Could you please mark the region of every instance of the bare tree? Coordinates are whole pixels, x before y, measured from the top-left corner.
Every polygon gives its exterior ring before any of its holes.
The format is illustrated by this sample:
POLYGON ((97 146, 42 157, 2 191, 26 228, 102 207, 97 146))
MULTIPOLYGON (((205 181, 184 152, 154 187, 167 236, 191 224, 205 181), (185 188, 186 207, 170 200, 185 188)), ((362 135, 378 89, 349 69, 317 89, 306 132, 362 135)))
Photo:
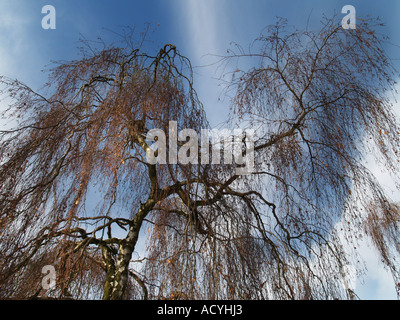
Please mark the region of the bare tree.
MULTIPOLYGON (((399 274, 397 258, 399 252, 398 225, 398 212, 373 175, 365 165, 365 156, 370 155, 389 170, 398 182, 399 162, 399 123, 392 111, 393 94, 398 74, 384 51, 383 45, 387 39, 374 30, 383 24, 378 20, 370 19, 358 21, 357 30, 344 30, 335 18, 331 19, 324 18, 319 32, 306 30, 302 31, 289 27, 283 18, 256 39, 248 53, 238 45, 224 61, 231 62, 246 58, 257 59, 258 65, 249 71, 236 70, 228 89, 235 89, 232 107, 232 121, 241 118, 257 129, 260 137, 255 148, 258 152, 259 176, 263 176, 259 187, 270 200, 263 202, 270 210, 274 223, 262 225, 267 227, 268 234, 273 234, 285 248, 281 250, 297 260, 287 266, 289 277, 285 276, 285 258, 277 262, 276 280, 287 297, 299 297, 296 291, 303 279, 318 280, 321 284, 331 276, 334 282, 343 276, 346 265, 358 260, 357 253, 358 241, 364 237, 365 230, 381 252, 383 261, 391 270, 399 293, 399 274), (311 262, 320 264, 318 272, 311 266, 311 262), (349 255, 349 248, 356 249, 349 255), (282 279, 288 279, 283 286, 282 279), (329 260, 332 265, 324 265, 329 260), (302 272, 309 273, 305 278, 302 272)), ((332 293, 322 290, 315 296, 328 297, 332 293)), ((261 213, 266 211, 260 208, 254 211, 261 213)), ((306 293, 308 284, 302 289, 306 293)), ((348 282, 344 279, 345 288, 348 282)))
MULTIPOLYGON (((140 44, 127 39, 125 48, 110 46, 96 50, 88 46, 81 60, 61 64, 52 70, 48 87, 49 98, 35 92, 19 81, 2 78, 4 93, 15 101, 4 115, 21 120, 17 128, 1 131, 0 210, 0 274, 1 296, 23 298, 49 296, 58 297, 118 299, 133 298, 158 299, 304 299, 353 298, 355 294, 349 285, 347 268, 356 253, 357 240, 365 235, 371 235, 397 282, 400 276, 395 263, 400 248, 397 236, 399 214, 373 176, 362 163, 365 152, 371 150, 396 174, 398 170, 399 126, 392 112, 387 93, 393 88, 395 73, 370 20, 360 23, 355 30, 342 30, 335 18, 325 20, 319 32, 291 30, 281 20, 255 41, 256 53, 241 50, 224 59, 231 63, 234 59, 257 58, 260 65, 248 71, 237 71, 229 86, 235 93, 232 103, 231 124, 234 129, 238 118, 257 130, 255 171, 249 175, 238 175, 236 164, 210 164, 199 161, 183 164, 170 161, 166 164, 149 162, 146 155, 154 151, 151 146, 160 136, 150 141, 145 138, 150 129, 162 129, 168 141, 171 137, 171 120, 176 121, 178 128, 190 128, 198 132, 208 127, 204 112, 194 90, 190 62, 168 43, 154 55, 145 53, 140 44), (40 269, 45 264, 55 265, 57 272, 57 287, 52 291, 44 292, 40 285, 40 269), (137 247, 139 237, 147 237, 146 249, 137 247)), ((205 152, 198 146, 198 157, 205 152)))
MULTIPOLYGON (((48 87, 51 97, 47 98, 33 91, 21 82, 2 78, 8 95, 17 101, 9 109, 11 117, 23 118, 17 129, 2 131, 1 157, 1 179, 2 227, 6 230, 1 239, 3 295, 30 295, 30 289, 38 289, 21 282, 18 275, 27 271, 30 262, 46 252, 54 252, 52 264, 57 266, 61 294, 66 288, 72 293, 79 294, 98 273, 100 266, 104 271, 102 282, 104 299, 119 299, 123 297, 128 283, 129 272, 128 268, 144 219, 161 202, 177 192, 182 183, 171 183, 186 171, 167 173, 167 169, 148 164, 145 154, 149 146, 145 140, 148 127, 165 128, 172 118, 183 127, 201 128, 207 126, 202 109, 192 88, 191 69, 189 61, 180 55, 174 45, 166 44, 154 57, 140 51, 140 44, 126 41, 127 48, 107 47, 97 50, 87 41, 82 60, 61 64, 52 70, 48 87), (127 233, 119 239, 113 235, 117 228, 127 233), (99 200, 96 207, 89 197, 99 200)), ((133 278, 142 283, 134 273, 133 278)))

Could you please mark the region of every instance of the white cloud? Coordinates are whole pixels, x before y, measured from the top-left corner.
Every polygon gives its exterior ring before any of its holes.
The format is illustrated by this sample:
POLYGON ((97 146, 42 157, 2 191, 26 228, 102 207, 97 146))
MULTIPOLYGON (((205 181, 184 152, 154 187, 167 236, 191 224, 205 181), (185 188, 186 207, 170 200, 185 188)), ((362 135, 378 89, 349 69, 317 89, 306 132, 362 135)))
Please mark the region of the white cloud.
POLYGON ((379 258, 378 251, 365 241, 359 250, 359 253, 365 262, 366 266, 366 270, 365 274, 357 279, 355 290, 360 299, 377 300, 393 300, 397 299, 394 282, 391 273, 386 269, 385 269, 379 258))
MULTIPOLYGON (((31 50, 34 48, 32 26, 34 23, 34 16, 31 14, 29 6, 24 6, 16 1, 2 1, 2 7, 0 11, 0 43, 2 44, 0 48, 0 74, 12 77, 16 77, 20 75, 28 75, 31 67, 36 65, 35 62, 37 57, 34 54, 36 50, 31 50)), ((39 19, 37 23, 41 23, 39 19)), ((37 18, 40 19, 40 14, 37 18)))
POLYGON ((211 125, 215 126, 226 120, 228 115, 228 105, 219 100, 222 90, 217 79, 220 75, 216 73, 216 65, 207 66, 214 63, 219 59, 214 56, 225 53, 232 39, 230 23, 229 7, 225 1, 207 0, 177 0, 173 2, 174 12, 177 12, 178 23, 177 27, 185 44, 186 44, 182 51, 189 57, 193 65, 195 74, 195 84, 197 92, 206 110, 211 125))
POLYGON ((204 58, 204 55, 221 53, 221 51, 226 50, 226 44, 229 40, 229 34, 227 34, 227 30, 229 30, 228 9, 222 1, 210 0, 204 0, 200 1, 194 0, 177 1, 175 3, 179 8, 180 13, 184 20, 186 29, 182 30, 186 39, 189 44, 190 55, 198 62, 204 58))

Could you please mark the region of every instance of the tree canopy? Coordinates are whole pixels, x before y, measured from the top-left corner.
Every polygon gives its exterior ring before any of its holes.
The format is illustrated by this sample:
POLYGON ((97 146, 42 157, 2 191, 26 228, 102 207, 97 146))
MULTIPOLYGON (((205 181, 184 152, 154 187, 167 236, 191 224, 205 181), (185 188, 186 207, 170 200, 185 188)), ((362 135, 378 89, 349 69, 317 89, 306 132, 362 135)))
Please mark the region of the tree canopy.
MULTIPOLYGON (((0 131, 0 298, 58 297, 120 299, 312 299, 353 298, 356 294, 349 284, 348 266, 360 266, 362 258, 356 252, 360 240, 370 237, 393 276, 399 293, 400 279, 397 260, 400 252, 399 234, 399 208, 386 194, 365 163, 365 155, 371 154, 391 171, 397 182, 399 169, 400 126, 394 114, 390 94, 394 91, 397 74, 383 47, 384 41, 376 31, 380 23, 371 19, 361 21, 355 30, 344 30, 335 18, 322 20, 320 31, 290 28, 283 18, 264 30, 247 52, 237 45, 220 63, 234 63, 249 58, 258 62, 247 70, 235 70, 227 88, 233 95, 227 129, 237 129, 239 120, 256 133, 252 140, 245 136, 236 145, 242 155, 254 154, 254 169, 248 174, 238 174, 239 162, 212 163, 210 154, 214 141, 207 136, 207 151, 198 143, 189 145, 188 136, 175 132, 189 129, 199 134, 210 127, 203 106, 196 93, 191 64, 171 43, 149 53, 143 49, 143 39, 126 38, 123 46, 106 45, 94 48, 87 42, 81 59, 60 63, 50 71, 46 93, 37 93, 20 81, 1 77, 2 94, 13 101, 3 113, 3 118, 18 119, 17 127, 0 131), (46 265, 54 266, 57 273, 56 288, 43 290, 41 268, 46 265), (180 147, 183 155, 196 154, 188 163, 173 161, 168 155, 165 163, 149 161, 148 155, 175 154, 180 147), (159 142, 175 139, 177 146, 169 144, 162 151, 159 142), (159 134, 148 135, 156 129, 166 134, 163 140, 159 134)), ((228 144, 219 149, 220 156, 229 149, 228 144)))

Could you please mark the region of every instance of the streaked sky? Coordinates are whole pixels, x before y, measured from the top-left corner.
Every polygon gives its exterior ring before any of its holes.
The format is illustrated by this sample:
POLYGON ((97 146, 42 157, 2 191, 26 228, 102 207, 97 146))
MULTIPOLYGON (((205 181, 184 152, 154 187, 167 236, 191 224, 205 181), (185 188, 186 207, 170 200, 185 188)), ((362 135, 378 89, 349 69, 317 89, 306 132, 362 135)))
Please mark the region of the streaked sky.
MULTIPOLYGON (((144 30, 148 22, 156 31, 150 34, 150 39, 160 46, 166 43, 175 44, 181 53, 187 56, 195 67, 195 84, 208 115, 211 124, 216 125, 227 116, 227 103, 221 95, 221 88, 217 79, 221 74, 221 70, 210 64, 216 61, 215 55, 224 54, 232 42, 236 42, 246 47, 259 35, 263 28, 275 22, 277 16, 287 18, 289 23, 303 29, 308 22, 310 28, 317 28, 322 15, 332 16, 335 11, 340 17, 342 6, 350 4, 357 9, 357 17, 367 16, 378 17, 387 24, 382 31, 391 38, 388 47, 389 55, 399 67, 400 61, 400 0, 368 0, 349 1, 317 0, 155 0, 139 1, 125 0, 0 0, 0 75, 17 78, 35 89, 39 89, 45 82, 47 75, 41 71, 52 61, 70 60, 78 57, 77 45, 80 38, 95 40, 99 35, 107 41, 112 41, 116 37, 114 32, 119 32, 123 26, 135 26, 138 31, 144 30), (43 5, 53 5, 56 10, 56 30, 44 30, 41 25, 41 21, 44 16, 41 12, 43 5)), ((357 280, 357 294, 364 299, 394 299, 396 296, 391 277, 379 263, 378 258, 371 249, 364 248, 362 252, 367 262, 368 273, 364 278, 365 285, 357 280)))

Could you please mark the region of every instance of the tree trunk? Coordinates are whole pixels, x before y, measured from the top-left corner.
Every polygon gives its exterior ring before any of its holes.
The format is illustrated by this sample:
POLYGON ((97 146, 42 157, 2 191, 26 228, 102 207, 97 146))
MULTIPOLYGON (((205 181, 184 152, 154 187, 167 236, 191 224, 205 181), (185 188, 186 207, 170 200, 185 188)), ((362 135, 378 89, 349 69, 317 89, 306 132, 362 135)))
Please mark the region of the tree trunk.
POLYGON ((154 205, 154 200, 150 200, 146 202, 146 204, 141 206, 141 208, 133 220, 133 221, 126 238, 120 242, 117 262, 114 264, 114 260, 105 258, 107 266, 107 276, 103 292, 103 300, 122 300, 124 296, 128 281, 129 271, 129 263, 137 242, 140 230, 143 220, 154 205))
POLYGON ((110 300, 119 300, 123 299, 128 281, 129 267, 129 263, 132 255, 133 249, 129 244, 121 244, 120 250, 116 267, 115 271, 115 275, 113 281, 112 290, 110 296, 110 300))
MULTIPOLYGON (((141 226, 144 219, 153 208, 156 202, 160 200, 157 196, 157 192, 159 191, 156 169, 155 165, 148 165, 149 176, 151 188, 149 197, 145 203, 141 205, 137 213, 133 219, 127 236, 124 240, 120 241, 119 248, 119 252, 117 262, 114 268, 108 268, 108 272, 103 294, 103 300, 119 300, 123 299, 128 282, 129 270, 129 263, 137 242, 141 226)), ((148 155, 151 151, 142 135, 143 127, 141 131, 134 131, 135 136, 140 145, 148 155)))

